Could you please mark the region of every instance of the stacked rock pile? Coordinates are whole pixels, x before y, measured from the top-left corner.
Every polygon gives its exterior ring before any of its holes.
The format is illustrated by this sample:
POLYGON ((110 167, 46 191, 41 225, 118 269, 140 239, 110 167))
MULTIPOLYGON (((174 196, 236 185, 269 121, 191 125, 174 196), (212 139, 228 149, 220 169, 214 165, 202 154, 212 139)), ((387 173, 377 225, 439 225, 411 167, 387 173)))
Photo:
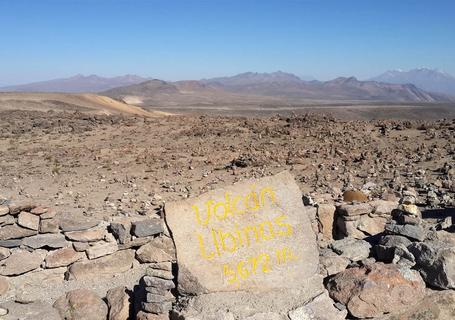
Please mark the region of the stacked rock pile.
POLYGON ((173 280, 172 267, 171 263, 156 263, 147 268, 145 276, 141 280, 140 284, 142 287, 144 301, 141 302, 141 309, 137 315, 137 319, 142 320, 158 319, 163 320, 168 319, 169 312, 172 308, 173 302, 175 302, 175 298, 171 291, 175 286, 173 280))

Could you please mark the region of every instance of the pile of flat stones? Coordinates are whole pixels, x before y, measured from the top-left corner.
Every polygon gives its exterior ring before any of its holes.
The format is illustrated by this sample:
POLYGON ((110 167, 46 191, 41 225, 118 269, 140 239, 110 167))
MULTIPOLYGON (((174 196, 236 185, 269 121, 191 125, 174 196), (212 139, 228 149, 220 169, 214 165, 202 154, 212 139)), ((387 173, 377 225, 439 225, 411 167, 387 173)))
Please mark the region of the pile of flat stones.
POLYGON ((141 279, 140 284, 143 294, 143 300, 140 305, 141 309, 137 314, 137 319, 142 320, 157 319, 164 320, 168 319, 168 315, 172 308, 175 298, 171 291, 176 288, 173 281, 174 277, 172 273, 172 263, 157 263, 149 266, 146 271, 146 275, 141 279))

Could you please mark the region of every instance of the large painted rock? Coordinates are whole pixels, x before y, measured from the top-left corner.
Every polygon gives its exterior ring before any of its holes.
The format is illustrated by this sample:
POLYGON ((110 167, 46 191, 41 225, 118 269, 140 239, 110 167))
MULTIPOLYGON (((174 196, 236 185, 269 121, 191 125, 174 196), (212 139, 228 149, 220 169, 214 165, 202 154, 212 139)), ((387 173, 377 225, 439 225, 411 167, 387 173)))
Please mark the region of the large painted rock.
POLYGON ((179 289, 184 292, 193 294, 244 290, 249 291, 262 291, 291 288, 302 288, 318 271, 318 252, 315 237, 309 218, 305 213, 300 190, 291 174, 286 171, 274 176, 242 182, 220 189, 212 191, 195 198, 167 204, 165 210, 167 223, 170 228, 176 247, 178 266, 178 277, 179 289))

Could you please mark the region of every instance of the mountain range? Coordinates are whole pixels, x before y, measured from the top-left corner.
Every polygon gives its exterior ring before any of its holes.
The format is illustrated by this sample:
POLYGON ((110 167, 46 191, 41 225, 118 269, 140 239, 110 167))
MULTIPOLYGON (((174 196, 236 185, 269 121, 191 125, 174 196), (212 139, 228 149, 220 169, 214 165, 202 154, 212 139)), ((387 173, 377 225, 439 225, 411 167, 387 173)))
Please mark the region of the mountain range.
POLYGON ((87 92, 98 92, 107 90, 112 88, 129 85, 142 82, 149 79, 134 75, 128 75, 113 77, 103 77, 95 75, 90 75, 86 76, 79 74, 68 78, 63 78, 20 85, 10 86, 0 88, 0 91, 21 92, 64 92, 68 93, 87 92))
POLYGON ((432 89, 441 87, 442 79, 450 79, 450 75, 433 70, 425 69, 415 69, 421 71, 395 72, 391 71, 367 81, 361 81, 353 77, 341 77, 328 81, 306 81, 293 74, 280 71, 268 73, 247 72, 232 76, 207 79, 170 82, 157 79, 148 79, 134 75, 106 78, 93 75, 88 76, 78 75, 70 78, 53 80, 22 85, 0 88, 0 91, 57 92, 99 92, 107 96, 135 104, 143 105, 164 104, 169 105, 190 104, 213 104, 222 102, 241 103, 246 101, 265 102, 283 101, 291 103, 298 103, 305 99, 318 100, 355 100, 401 102, 426 102, 451 101, 455 99, 446 93, 452 92, 449 85, 445 91, 432 89), (414 79, 420 79, 420 87, 405 79, 410 79, 414 75, 420 75, 414 79), (431 90, 420 89, 425 85, 431 90), (440 83, 431 88, 431 83, 440 83))
POLYGON ((370 79, 370 80, 374 81, 398 84, 413 84, 427 91, 433 92, 437 92, 455 96, 455 77, 445 72, 434 69, 424 68, 419 68, 407 71, 399 70, 390 70, 380 75, 370 79))

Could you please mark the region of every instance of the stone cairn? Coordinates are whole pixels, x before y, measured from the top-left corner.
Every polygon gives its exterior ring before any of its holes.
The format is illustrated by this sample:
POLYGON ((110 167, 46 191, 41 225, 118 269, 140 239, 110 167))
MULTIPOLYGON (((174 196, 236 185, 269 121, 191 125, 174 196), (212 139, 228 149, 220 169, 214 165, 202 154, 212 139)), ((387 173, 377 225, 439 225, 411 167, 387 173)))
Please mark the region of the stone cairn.
POLYGON ((141 279, 140 283, 141 289, 143 292, 142 296, 143 300, 140 304, 141 309, 137 314, 137 320, 160 319, 168 319, 168 315, 172 308, 173 304, 176 300, 171 290, 175 288, 175 285, 173 281, 174 277, 172 271, 172 264, 168 262, 154 264, 148 267, 146 271, 146 275, 141 279))

